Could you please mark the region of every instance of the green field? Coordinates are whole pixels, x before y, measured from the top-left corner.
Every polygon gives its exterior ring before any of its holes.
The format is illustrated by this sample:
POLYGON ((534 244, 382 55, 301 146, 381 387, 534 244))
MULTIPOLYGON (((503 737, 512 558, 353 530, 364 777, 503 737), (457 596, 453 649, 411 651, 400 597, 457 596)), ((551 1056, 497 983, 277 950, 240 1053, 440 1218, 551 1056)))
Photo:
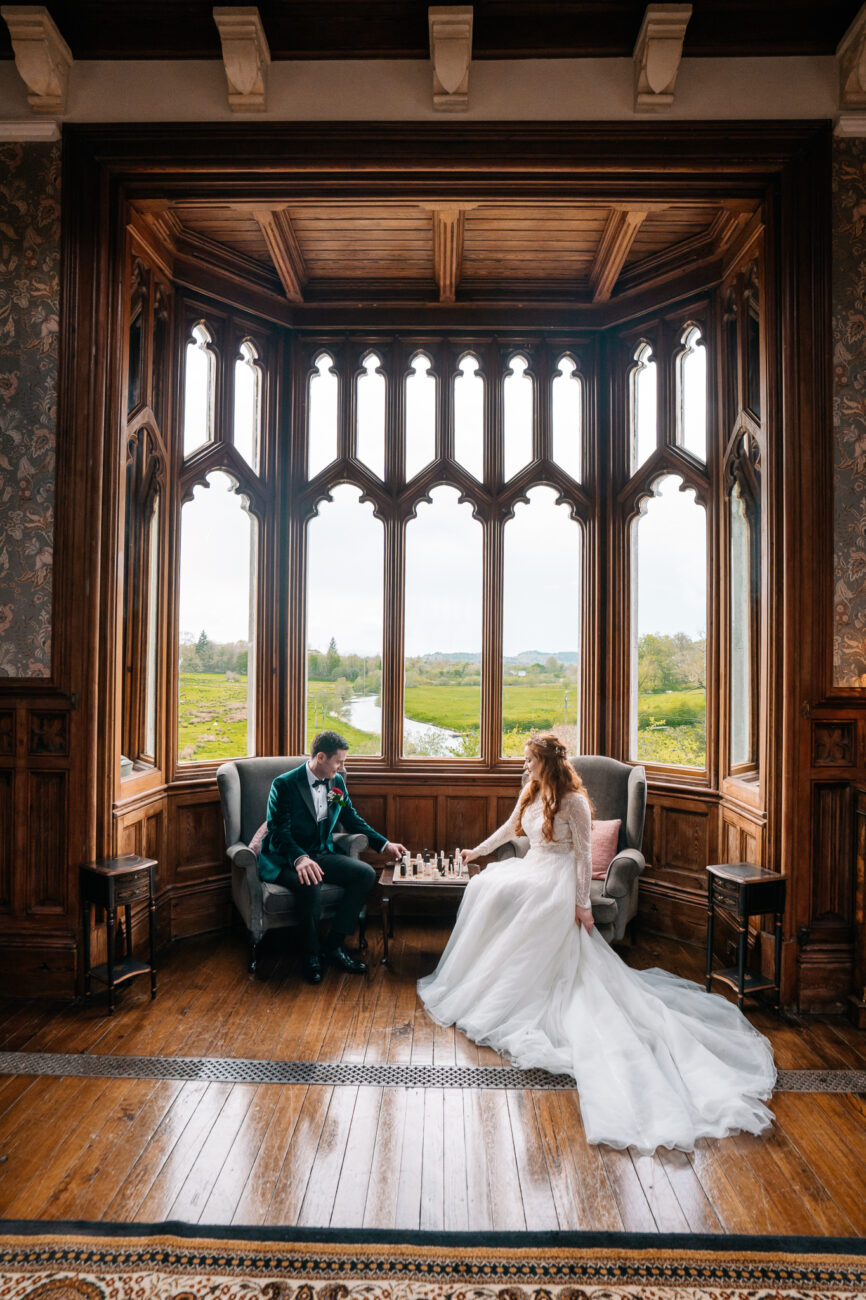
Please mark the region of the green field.
MULTIPOLYGON (((247 677, 228 682, 222 674, 184 673, 179 676, 179 753, 181 761, 203 761, 238 756, 247 753, 247 677)), ((641 693, 638 702, 638 759, 650 762, 704 766, 706 759, 705 690, 641 693)), ((563 739, 574 749, 573 687, 569 689, 569 719, 565 718, 564 687, 506 684, 503 694, 503 755, 519 756, 529 732, 563 728, 563 739)), ((405 694, 407 715, 417 721, 431 723, 463 735, 463 754, 476 756, 479 751, 480 687, 445 684, 410 687, 405 694)), ((380 738, 352 727, 339 713, 343 698, 333 682, 310 682, 307 713, 308 736, 328 727, 343 733, 355 755, 381 753, 380 738)))
POLYGON ((248 679, 244 676, 228 682, 224 674, 180 673, 179 678, 179 709, 178 750, 180 761, 205 761, 245 755, 247 751, 247 699, 248 679))

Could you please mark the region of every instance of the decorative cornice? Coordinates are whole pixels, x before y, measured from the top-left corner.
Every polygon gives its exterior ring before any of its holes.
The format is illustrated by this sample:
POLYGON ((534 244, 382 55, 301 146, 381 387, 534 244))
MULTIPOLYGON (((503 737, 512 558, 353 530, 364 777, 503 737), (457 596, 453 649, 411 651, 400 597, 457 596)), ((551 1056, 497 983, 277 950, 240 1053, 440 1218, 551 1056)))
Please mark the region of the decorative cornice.
POLYGON ((429 6, 428 17, 430 55, 433 72, 433 109, 442 112, 462 112, 468 109, 469 74, 472 55, 473 5, 429 6))
POLYGON ((0 11, 10 31, 16 67, 28 90, 28 102, 35 113, 44 114, 63 114, 66 110, 69 70, 73 62, 73 55, 45 6, 19 5, 2 5, 0 11))
POLYGON ((56 121, 46 120, 29 120, 25 121, 0 121, 0 142, 53 142, 60 138, 60 126, 56 121))
POLYGON ((634 113, 655 113, 668 111, 673 106, 676 81, 681 60, 684 36, 692 11, 692 4, 651 4, 647 7, 634 49, 634 113))
POLYGON ((270 52, 257 6, 234 8, 225 5, 213 8, 213 17, 219 32, 227 81, 229 107, 234 112, 264 112, 267 108, 267 70, 270 63, 270 52))

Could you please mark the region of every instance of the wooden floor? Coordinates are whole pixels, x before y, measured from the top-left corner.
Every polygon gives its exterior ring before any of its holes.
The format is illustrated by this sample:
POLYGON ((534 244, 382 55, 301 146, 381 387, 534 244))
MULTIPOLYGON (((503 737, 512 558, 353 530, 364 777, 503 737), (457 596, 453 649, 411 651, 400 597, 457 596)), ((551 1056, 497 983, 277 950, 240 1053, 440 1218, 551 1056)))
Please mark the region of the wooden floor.
MULTIPOLYGON (((862 1095, 778 1093, 772 1103, 777 1122, 769 1136, 705 1142, 691 1155, 664 1152, 650 1158, 585 1143, 576 1093, 570 1091, 412 1088, 190 1082, 15 1075, 0 1078, 0 1217, 71 1219, 479 1230, 595 1229, 619 1231, 866 1235, 866 1104, 862 1095)), ((448 933, 444 927, 415 926, 398 931, 393 972, 378 965, 378 937, 372 941, 370 979, 328 973, 321 988, 306 987, 293 960, 276 955, 266 983, 247 976, 240 935, 178 943, 163 960, 157 1001, 151 1004, 144 980, 126 990, 111 1020, 100 997, 89 1008, 33 1002, 0 1002, 0 1050, 451 1065, 499 1064, 498 1055, 431 1023, 418 1007, 413 981, 432 967, 448 933)), ((866 1037, 841 1019, 795 1020, 756 1010, 749 1018, 772 1039, 779 1069, 866 1069, 866 1037)), ((700 979, 701 953, 674 942, 648 937, 625 955, 633 966, 660 965, 700 979)))

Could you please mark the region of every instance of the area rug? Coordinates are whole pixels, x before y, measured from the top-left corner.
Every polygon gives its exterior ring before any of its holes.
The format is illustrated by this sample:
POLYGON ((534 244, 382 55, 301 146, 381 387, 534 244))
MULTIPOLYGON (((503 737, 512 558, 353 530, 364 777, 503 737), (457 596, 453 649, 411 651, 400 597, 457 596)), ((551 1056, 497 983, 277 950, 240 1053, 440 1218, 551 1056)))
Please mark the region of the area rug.
POLYGON ((208 1228, 178 1223, 150 1224, 21 1223, 0 1221, 0 1299, 7 1300, 521 1300, 784 1300, 817 1300, 864 1295, 866 1250, 860 1239, 681 1236, 659 1237, 595 1233, 471 1234, 248 1228, 208 1228))

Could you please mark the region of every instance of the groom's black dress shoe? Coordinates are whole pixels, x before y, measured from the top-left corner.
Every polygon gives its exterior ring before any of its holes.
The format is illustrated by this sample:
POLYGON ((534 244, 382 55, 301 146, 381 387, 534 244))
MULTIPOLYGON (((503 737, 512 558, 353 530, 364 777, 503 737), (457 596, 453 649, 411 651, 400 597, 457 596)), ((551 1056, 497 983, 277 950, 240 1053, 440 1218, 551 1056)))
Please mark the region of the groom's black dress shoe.
POLYGON ((343 946, 337 946, 328 950, 327 957, 328 961, 349 973, 362 974, 367 973, 368 968, 366 963, 352 957, 343 946))
POLYGON ((322 983, 323 973, 321 957, 317 954, 312 954, 307 956, 304 963, 303 972, 305 980, 309 983, 314 984, 322 983))

